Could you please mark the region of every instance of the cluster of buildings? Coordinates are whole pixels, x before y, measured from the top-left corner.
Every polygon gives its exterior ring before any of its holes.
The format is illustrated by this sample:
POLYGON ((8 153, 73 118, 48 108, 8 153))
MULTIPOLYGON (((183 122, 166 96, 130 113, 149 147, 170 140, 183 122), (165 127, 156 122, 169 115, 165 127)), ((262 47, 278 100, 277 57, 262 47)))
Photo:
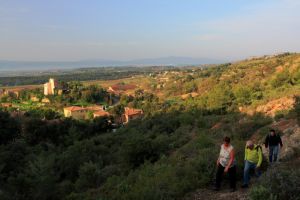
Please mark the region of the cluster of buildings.
MULTIPOLYGON (((98 117, 111 116, 111 114, 105 110, 104 106, 98 106, 93 106, 84 107, 80 106, 71 106, 63 108, 64 116, 67 117, 71 117, 75 119, 87 119, 94 118, 98 117)), ((137 119, 142 117, 144 113, 141 109, 137 109, 133 108, 125 107, 124 112, 121 116, 114 116, 116 122, 125 124, 132 120, 137 119)), ((45 96, 52 95, 62 95, 65 89, 61 86, 57 80, 50 78, 49 81, 43 84, 43 92, 45 96)), ((123 94, 128 94, 133 91, 138 87, 136 85, 119 83, 111 86, 108 88, 108 92, 113 93, 118 95, 123 94)), ((18 98, 20 96, 20 92, 24 90, 30 90, 38 88, 36 85, 31 87, 21 87, 6 89, 0 89, 0 97, 3 95, 8 95, 13 96, 18 98)), ((13 107, 12 103, 2 103, 0 106, 5 107, 13 107)), ((31 96, 29 100, 36 102, 41 100, 35 96, 31 96)), ((50 103, 50 100, 46 97, 42 98, 42 103, 50 103)))
MULTIPOLYGON (((16 98, 19 98, 22 91, 31 90, 33 90, 39 88, 39 86, 17 86, 19 87, 5 88, 0 88, 0 97, 4 96, 8 96, 16 98)), ((44 84, 44 94, 45 96, 58 94, 58 95, 62 94, 64 90, 60 85, 56 79, 50 78, 48 82, 44 84)), ((32 96, 31 99, 33 101, 39 101, 39 100, 36 96, 32 96)), ((45 103, 49 103, 49 100, 46 98, 44 98, 42 102, 45 103)))
MULTIPOLYGON (((65 107, 64 110, 64 116, 67 117, 71 117, 75 119, 87 119, 91 118, 91 116, 94 118, 98 117, 111 116, 111 114, 105 110, 103 106, 93 106, 85 107, 75 106, 71 106, 69 107, 65 107)), ((124 112, 123 114, 116 119, 117 122, 126 124, 127 123, 132 120, 143 117, 143 111, 140 109, 125 107, 124 112)), ((137 87, 138 86, 131 84, 119 83, 108 87, 107 91, 114 94, 118 95, 123 94, 128 94, 132 91, 134 91, 137 87)), ((55 90, 60 87, 55 80, 50 79, 49 82, 44 84, 44 94, 54 94, 55 90)))
MULTIPOLYGON (((103 106, 93 106, 85 107, 75 106, 71 106, 69 107, 65 107, 64 110, 64 116, 67 117, 71 117, 75 119, 88 119, 92 116, 93 118, 100 117, 111 116, 110 112, 105 111, 103 106)), ((140 118, 143 116, 143 111, 140 109, 125 107, 124 112, 121 117, 115 121, 117 121, 125 124, 132 120, 140 118)))
POLYGON ((92 114, 93 118, 98 117, 107 116, 111 115, 109 113, 105 111, 103 106, 93 106, 85 107, 75 106, 71 106, 69 107, 65 107, 64 110, 64 116, 67 117, 71 117, 75 119, 89 119, 91 116, 92 114))
POLYGON ((26 86, 22 87, 8 88, 6 88, 0 89, 0 97, 3 96, 9 96, 17 98, 19 98, 21 92, 27 90, 32 90, 38 88, 35 86, 28 86, 24 87, 26 86))

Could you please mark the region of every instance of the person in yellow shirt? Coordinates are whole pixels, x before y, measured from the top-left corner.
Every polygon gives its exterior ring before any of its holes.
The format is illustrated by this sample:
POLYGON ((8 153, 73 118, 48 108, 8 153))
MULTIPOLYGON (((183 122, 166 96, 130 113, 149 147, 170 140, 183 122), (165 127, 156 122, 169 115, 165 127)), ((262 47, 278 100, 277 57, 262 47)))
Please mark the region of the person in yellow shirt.
POLYGON ((257 177, 261 175, 260 169, 260 165, 261 167, 263 157, 262 150, 261 146, 257 145, 254 144, 252 140, 248 140, 246 144, 245 151, 245 159, 244 157, 245 162, 243 182, 242 188, 247 188, 250 180, 250 176, 249 173, 251 169, 254 169, 257 177))

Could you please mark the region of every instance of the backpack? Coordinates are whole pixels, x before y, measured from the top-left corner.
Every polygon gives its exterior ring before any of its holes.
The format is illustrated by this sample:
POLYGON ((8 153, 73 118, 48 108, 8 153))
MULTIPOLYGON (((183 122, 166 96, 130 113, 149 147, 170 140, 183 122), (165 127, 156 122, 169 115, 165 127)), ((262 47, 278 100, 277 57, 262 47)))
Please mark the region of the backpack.
POLYGON ((261 145, 257 145, 255 148, 257 151, 257 153, 259 149, 260 149, 262 153, 262 149, 261 145))

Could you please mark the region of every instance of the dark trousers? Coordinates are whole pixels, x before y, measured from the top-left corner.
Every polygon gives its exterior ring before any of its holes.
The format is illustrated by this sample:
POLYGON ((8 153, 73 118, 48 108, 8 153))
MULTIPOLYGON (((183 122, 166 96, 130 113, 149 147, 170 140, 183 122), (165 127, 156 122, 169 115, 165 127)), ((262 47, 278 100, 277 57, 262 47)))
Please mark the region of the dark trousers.
MULTIPOLYGON (((219 188, 220 188, 224 173, 225 166, 224 168, 220 163, 217 168, 216 179, 216 187, 219 188)), ((230 187, 235 189, 236 187, 236 166, 232 166, 234 167, 229 168, 228 172, 230 181, 230 187)))

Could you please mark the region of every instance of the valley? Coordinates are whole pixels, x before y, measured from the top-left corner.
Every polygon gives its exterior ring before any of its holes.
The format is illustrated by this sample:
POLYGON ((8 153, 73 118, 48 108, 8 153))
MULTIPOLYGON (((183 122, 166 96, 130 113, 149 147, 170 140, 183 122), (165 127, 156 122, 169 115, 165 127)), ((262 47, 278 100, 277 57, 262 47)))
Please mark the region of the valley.
POLYGON ((134 200, 213 199, 233 198, 238 199, 262 199, 271 194, 280 199, 297 194, 299 147, 300 97, 300 53, 285 53, 272 56, 265 56, 229 63, 206 66, 171 67, 123 68, 91 69, 84 72, 67 75, 59 74, 49 74, 44 76, 0 77, 0 137, 1 141, 0 150, 0 199, 39 199, 134 200), (266 149, 263 164, 263 175, 260 180, 254 179, 250 188, 229 194, 225 187, 218 193, 212 192, 215 174, 215 162, 224 136, 229 136, 236 150, 237 166, 237 177, 241 182, 243 170, 245 142, 251 138, 260 145, 271 128, 276 130, 282 136, 284 145, 278 166, 268 166, 266 149), (284 190, 280 190, 270 177, 274 177, 280 186, 284 185, 284 190))

